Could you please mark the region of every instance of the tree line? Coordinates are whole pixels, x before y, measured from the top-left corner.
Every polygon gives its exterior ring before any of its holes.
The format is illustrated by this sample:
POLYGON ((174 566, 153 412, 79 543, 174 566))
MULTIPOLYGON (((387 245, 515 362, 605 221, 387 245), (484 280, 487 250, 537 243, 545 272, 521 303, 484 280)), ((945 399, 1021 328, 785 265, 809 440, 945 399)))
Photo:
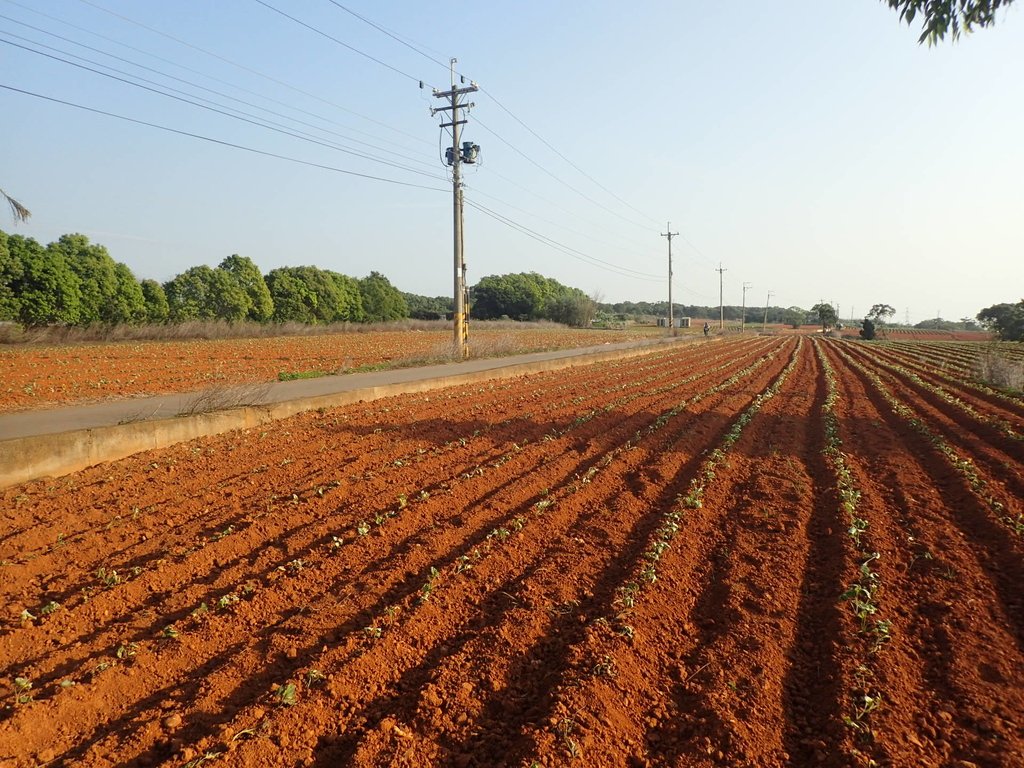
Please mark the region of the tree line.
MULTIPOLYGON (((67 234, 45 246, 33 239, 0 231, 0 321, 15 322, 25 327, 176 323, 207 320, 231 322, 327 324, 339 322, 385 322, 403 319, 443 319, 452 315, 451 297, 430 297, 401 292, 377 270, 360 279, 315 266, 284 266, 263 274, 250 258, 233 254, 214 267, 194 266, 163 283, 150 279, 139 280, 125 264, 115 261, 105 247, 80 234, 67 234)), ((550 320, 578 326, 590 324, 594 304, 581 291, 535 273, 484 277, 471 291, 471 316, 481 319, 550 320)))

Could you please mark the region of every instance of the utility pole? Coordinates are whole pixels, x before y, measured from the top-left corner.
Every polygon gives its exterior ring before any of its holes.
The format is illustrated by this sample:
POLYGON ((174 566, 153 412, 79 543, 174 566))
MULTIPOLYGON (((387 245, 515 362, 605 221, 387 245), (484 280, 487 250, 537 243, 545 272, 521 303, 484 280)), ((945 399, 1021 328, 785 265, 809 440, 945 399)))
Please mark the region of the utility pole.
POLYGON ((743 282, 742 286, 743 290, 743 294, 741 314, 741 334, 745 329, 745 298, 747 290, 752 287, 752 283, 747 282, 743 282))
POLYGON ((724 314, 723 291, 723 273, 728 269, 723 269, 720 261, 720 267, 715 271, 718 271, 720 275, 720 330, 724 330, 724 314))
POLYGON ((773 291, 768 291, 766 301, 764 317, 762 328, 762 332, 765 332, 770 301, 774 293, 773 291))
POLYGON ((672 336, 676 336, 677 334, 674 322, 674 316, 672 294, 672 282, 673 276, 672 257, 671 242, 673 237, 678 235, 678 232, 673 233, 670 226, 670 222, 667 222, 667 232, 660 235, 668 238, 668 321, 672 336))
POLYGON ((453 195, 454 302, 454 348, 458 357, 465 358, 469 356, 466 290, 466 268, 463 256, 463 193, 461 177, 461 163, 475 163, 479 149, 477 145, 466 142, 460 145, 461 127, 468 121, 460 117, 460 109, 466 112, 476 104, 459 99, 464 95, 478 91, 478 87, 472 80, 467 87, 457 88, 455 80, 455 65, 458 60, 454 58, 450 60, 451 78, 451 89, 443 92, 434 89, 433 97, 450 100, 449 106, 431 108, 431 116, 441 112, 451 111, 450 122, 441 122, 441 128, 452 127, 452 145, 446 152, 447 163, 452 167, 453 195))

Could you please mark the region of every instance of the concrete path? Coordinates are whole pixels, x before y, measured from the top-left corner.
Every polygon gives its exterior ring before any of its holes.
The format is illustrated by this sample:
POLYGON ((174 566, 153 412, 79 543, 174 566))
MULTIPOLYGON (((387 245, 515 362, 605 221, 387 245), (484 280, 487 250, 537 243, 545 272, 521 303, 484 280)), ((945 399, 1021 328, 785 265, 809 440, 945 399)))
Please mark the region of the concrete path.
POLYGON ((197 437, 260 424, 307 410, 409 392, 423 391, 462 383, 527 374, 644 353, 660 345, 696 341, 694 337, 664 338, 427 366, 204 390, 200 392, 139 398, 0 415, 0 488, 42 476, 64 474, 95 464, 197 437))

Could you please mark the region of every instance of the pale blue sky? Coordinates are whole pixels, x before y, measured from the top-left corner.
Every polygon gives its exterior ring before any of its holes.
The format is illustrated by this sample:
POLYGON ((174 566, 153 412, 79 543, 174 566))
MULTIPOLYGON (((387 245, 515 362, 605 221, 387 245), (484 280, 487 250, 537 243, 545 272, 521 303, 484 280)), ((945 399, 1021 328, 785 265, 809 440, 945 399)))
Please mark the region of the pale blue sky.
MULTIPOLYGON (((676 301, 717 305, 719 260, 724 267, 725 303, 740 304, 742 282, 752 283, 747 305, 762 305, 772 289, 772 304, 810 306, 822 298, 861 315, 872 303, 887 302, 911 319, 972 316, 985 305, 1024 297, 1024 16, 1012 5, 996 27, 929 49, 878 0, 788 0, 782 3, 612 2, 338 2, 403 37, 436 59, 459 58, 458 69, 482 85, 464 137, 482 146, 482 164, 466 173, 467 198, 595 259, 654 276, 641 278, 606 269, 538 243, 471 208, 466 210, 466 255, 471 283, 488 274, 534 270, 612 301, 666 298, 666 220, 684 236, 674 241, 676 301), (599 184, 579 173, 500 108, 499 102, 599 184)), ((380 270, 404 291, 448 295, 451 285, 451 193, 392 185, 290 163, 139 126, 0 89, 4 134, 0 184, 34 211, 27 225, 0 219, 0 228, 46 241, 76 230, 104 244, 139 276, 164 280, 197 263, 215 264, 232 252, 250 256, 265 270, 288 264, 313 264, 357 276, 380 270)), ((438 159, 439 128, 427 109, 437 103, 415 80, 447 87, 448 71, 324 0, 265 0, 269 4, 407 74, 399 74, 311 31, 253 0, 16 0, 0 0, 0 37, 25 46, 50 45, 422 171, 426 176, 372 162, 204 110, 0 43, 0 84, 304 160, 445 190, 445 170, 438 159), (28 28, 13 19, 153 68, 156 74, 28 28), (282 114, 277 117, 166 77, 166 73, 282 114), (191 48, 107 12, 178 38, 191 48)))

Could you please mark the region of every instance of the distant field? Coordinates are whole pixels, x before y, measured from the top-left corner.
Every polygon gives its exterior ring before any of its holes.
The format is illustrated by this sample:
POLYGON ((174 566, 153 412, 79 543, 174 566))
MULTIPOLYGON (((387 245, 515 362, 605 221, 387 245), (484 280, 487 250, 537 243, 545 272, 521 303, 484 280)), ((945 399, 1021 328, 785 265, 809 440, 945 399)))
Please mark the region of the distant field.
MULTIPOLYGON (((403 367, 443 359, 451 344, 450 330, 407 330, 278 337, 177 341, 156 341, 13 346, 0 347, 0 411, 24 410, 111 399, 184 392, 215 386, 274 381, 279 374, 340 373, 375 367, 403 367)), ((470 346, 474 357, 485 357, 613 343, 665 333, 662 329, 636 328, 625 330, 577 330, 555 327, 518 329, 473 328, 470 346)))

